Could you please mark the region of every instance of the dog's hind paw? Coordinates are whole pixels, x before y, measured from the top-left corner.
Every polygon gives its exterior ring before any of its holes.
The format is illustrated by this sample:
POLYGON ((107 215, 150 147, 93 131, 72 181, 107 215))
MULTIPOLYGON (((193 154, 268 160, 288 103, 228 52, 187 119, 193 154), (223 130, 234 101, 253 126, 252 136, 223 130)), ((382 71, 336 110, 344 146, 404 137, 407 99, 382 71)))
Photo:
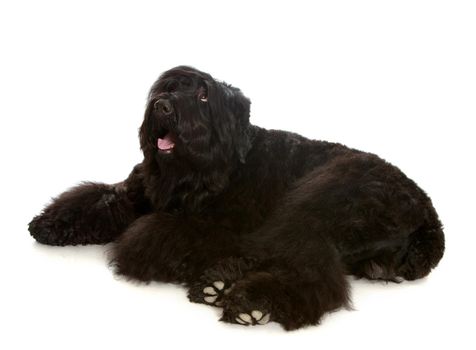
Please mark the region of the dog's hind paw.
POLYGON ((213 304, 219 306, 220 301, 223 288, 224 288, 224 282, 222 281, 216 281, 210 286, 205 287, 202 291, 204 295, 203 300, 207 303, 213 304))
POLYGON ((206 304, 216 306, 222 306, 223 300, 223 296, 229 293, 233 285, 227 286, 226 282, 220 280, 216 280, 210 284, 200 282, 190 288, 188 295, 189 300, 193 302, 206 304))
POLYGON ((243 325, 254 325, 258 324, 263 325, 269 322, 270 318, 270 313, 264 314, 261 311, 257 310, 253 310, 252 312, 251 310, 251 315, 247 313, 240 313, 235 319, 236 322, 243 325))
POLYGON ((231 292, 224 298, 223 313, 220 320, 225 322, 238 324, 247 326, 250 325, 263 325, 273 320, 272 313, 272 305, 266 295, 259 290, 248 290, 248 286, 238 282, 231 292))

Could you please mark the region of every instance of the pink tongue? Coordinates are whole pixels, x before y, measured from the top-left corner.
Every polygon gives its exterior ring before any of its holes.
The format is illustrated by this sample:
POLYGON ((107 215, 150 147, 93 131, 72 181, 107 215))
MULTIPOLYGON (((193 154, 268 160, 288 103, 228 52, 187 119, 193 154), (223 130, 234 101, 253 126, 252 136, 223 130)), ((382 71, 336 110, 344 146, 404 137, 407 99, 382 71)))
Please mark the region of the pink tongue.
POLYGON ((161 150, 168 150, 173 148, 174 147, 174 143, 171 138, 170 133, 166 135, 165 134, 164 138, 158 138, 157 145, 157 147, 161 150))

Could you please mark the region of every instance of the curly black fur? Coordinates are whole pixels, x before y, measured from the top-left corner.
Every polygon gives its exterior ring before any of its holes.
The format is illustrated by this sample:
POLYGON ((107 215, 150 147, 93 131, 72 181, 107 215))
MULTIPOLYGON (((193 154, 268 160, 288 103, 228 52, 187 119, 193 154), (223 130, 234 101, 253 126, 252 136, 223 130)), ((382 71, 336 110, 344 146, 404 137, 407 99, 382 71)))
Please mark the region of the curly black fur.
POLYGON ((208 74, 189 67, 181 66, 165 72, 152 87, 143 123, 140 129, 140 143, 145 157, 125 181, 114 185, 85 183, 61 195, 29 224, 30 234, 41 243, 57 245, 115 242, 111 260, 117 273, 144 282, 155 280, 180 283, 189 287, 189 300, 223 307, 222 321, 244 324, 262 324, 269 320, 279 322, 287 330, 318 323, 325 312, 349 306, 349 287, 345 275, 392 281, 417 279, 426 276, 438 263, 444 253, 444 237, 441 224, 428 196, 398 169, 375 155, 348 148, 340 144, 311 140, 289 132, 263 129, 249 124, 250 102, 239 89, 215 80, 208 74))

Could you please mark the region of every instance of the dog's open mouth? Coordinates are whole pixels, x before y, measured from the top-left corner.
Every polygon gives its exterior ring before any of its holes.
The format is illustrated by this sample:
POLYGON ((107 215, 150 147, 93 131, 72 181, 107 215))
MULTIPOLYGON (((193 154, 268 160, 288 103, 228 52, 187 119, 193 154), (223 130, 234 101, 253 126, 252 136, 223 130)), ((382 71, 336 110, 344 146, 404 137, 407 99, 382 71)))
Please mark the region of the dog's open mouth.
POLYGON ((159 136, 157 140, 157 147, 160 152, 167 153, 172 153, 173 150, 175 146, 175 138, 173 134, 169 131, 168 130, 164 130, 159 136))

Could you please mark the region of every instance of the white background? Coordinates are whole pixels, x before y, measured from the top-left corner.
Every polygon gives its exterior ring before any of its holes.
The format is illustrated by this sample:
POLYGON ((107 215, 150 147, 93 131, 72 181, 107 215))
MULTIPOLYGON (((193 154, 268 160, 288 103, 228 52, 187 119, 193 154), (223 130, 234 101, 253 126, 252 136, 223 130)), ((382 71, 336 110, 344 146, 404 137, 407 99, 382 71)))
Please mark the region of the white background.
POLYGON ((163 348, 250 349, 408 348, 452 347, 474 349, 475 278, 474 169, 476 98, 476 14, 474 1, 251 1, 110 1, 1 1, 0 6, 0 78, 1 226, 0 349, 156 349, 163 348), (192 65, 241 88, 252 101, 252 122, 263 127, 293 130, 312 138, 330 140, 375 153, 397 165, 430 194, 444 224, 447 240, 447 252, 439 267, 427 278, 419 282, 389 285, 359 281, 352 282, 355 311, 340 311, 325 317, 321 325, 286 334, 277 324, 248 328, 217 322, 220 310, 189 303, 182 288, 165 284, 136 285, 114 277, 107 265, 107 246, 57 248, 37 245, 27 233, 27 224, 53 196, 84 179, 112 183, 123 179, 141 158, 137 136, 149 87, 161 72, 179 64, 192 65))

